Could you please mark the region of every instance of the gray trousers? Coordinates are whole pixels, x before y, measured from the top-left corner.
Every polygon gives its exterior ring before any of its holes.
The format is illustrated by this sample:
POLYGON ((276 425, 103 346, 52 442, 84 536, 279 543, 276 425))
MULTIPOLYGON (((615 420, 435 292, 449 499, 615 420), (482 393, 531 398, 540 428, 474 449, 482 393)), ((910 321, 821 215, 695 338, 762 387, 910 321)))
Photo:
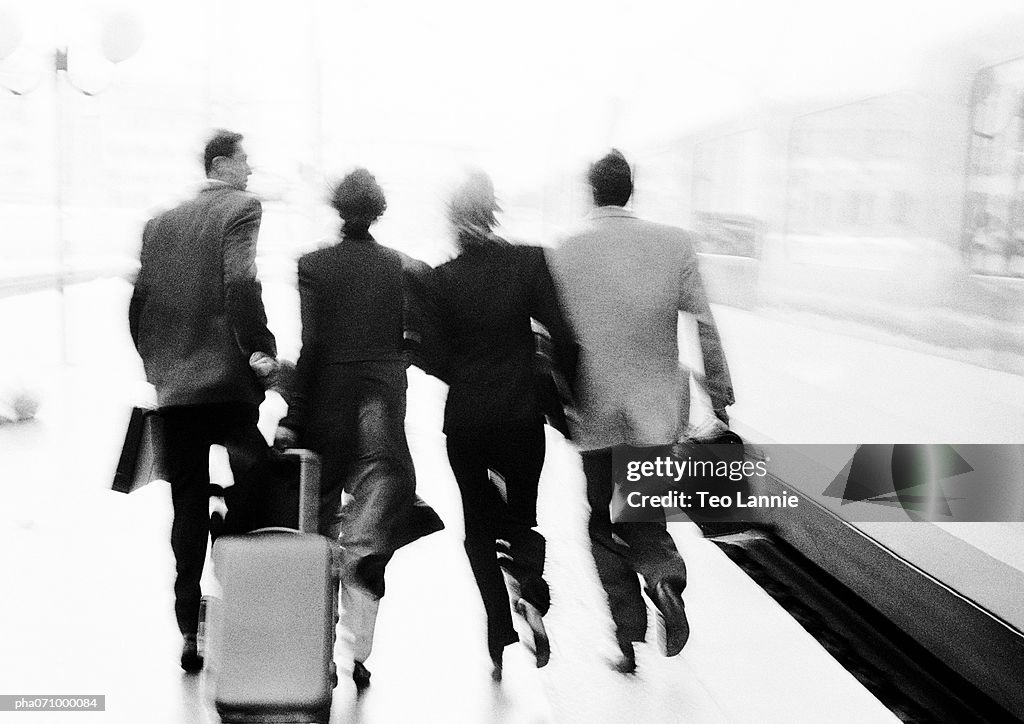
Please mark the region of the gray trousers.
POLYGON ((616 629, 616 637, 620 644, 645 640, 647 626, 647 613, 637 574, 643 578, 647 589, 652 590, 661 580, 672 580, 681 588, 686 584, 686 566, 663 522, 645 522, 615 523, 611 521, 609 508, 613 492, 612 471, 612 452, 610 448, 582 452, 583 467, 587 482, 588 501, 591 509, 588 530, 598 575, 607 596, 612 618, 616 629))

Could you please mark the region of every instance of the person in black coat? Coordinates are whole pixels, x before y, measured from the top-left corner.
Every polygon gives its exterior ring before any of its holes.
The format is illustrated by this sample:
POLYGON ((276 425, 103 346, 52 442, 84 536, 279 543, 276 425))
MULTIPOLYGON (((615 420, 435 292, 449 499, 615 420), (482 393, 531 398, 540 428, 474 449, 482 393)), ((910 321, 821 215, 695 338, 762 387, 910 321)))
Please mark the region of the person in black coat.
POLYGON ((384 568, 398 548, 445 527, 436 513, 417 496, 415 472, 405 433, 407 366, 404 350, 406 309, 405 276, 427 266, 376 242, 368 229, 387 208, 384 195, 371 173, 358 168, 336 185, 331 200, 344 222, 339 243, 303 256, 297 263, 302 325, 302 345, 287 417, 281 421, 275 443, 280 448, 300 443, 322 455, 322 474, 320 533, 339 540, 343 547, 342 586, 342 622, 354 636, 354 680, 360 689, 370 681, 365 662, 370 654, 379 599, 384 595, 384 568))
POLYGON ((518 640, 511 614, 505 571, 516 611, 525 617, 533 633, 537 666, 544 666, 550 653, 542 618, 550 606, 550 595, 543 573, 546 543, 535 527, 538 484, 545 453, 544 412, 535 374, 535 344, 531 318, 548 328, 555 350, 555 359, 570 380, 577 355, 555 295, 553 283, 541 248, 513 245, 494 235, 496 203, 490 178, 477 171, 455 192, 448 211, 459 249, 458 257, 434 269, 428 287, 446 352, 443 361, 434 360, 433 371, 450 385, 443 419, 449 460, 462 496, 465 522, 465 548, 487 613, 487 637, 494 678, 500 680, 503 648, 518 640))

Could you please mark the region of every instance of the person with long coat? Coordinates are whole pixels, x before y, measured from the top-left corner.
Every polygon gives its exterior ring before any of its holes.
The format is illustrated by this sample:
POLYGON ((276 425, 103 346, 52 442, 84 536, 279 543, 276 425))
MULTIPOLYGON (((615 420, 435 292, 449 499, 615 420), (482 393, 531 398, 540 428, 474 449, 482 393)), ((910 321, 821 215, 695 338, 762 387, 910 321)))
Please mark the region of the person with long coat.
POLYGON ((291 447, 299 442, 322 455, 320 533, 340 541, 343 551, 341 594, 342 624, 353 634, 353 679, 359 689, 369 684, 370 672, 364 665, 371 652, 379 601, 385 592, 384 569, 398 548, 445 527, 436 513, 417 496, 415 471, 405 432, 407 366, 404 344, 407 309, 406 277, 427 266, 377 242, 368 229, 387 209, 384 194, 371 173, 357 168, 335 186, 331 202, 344 222, 338 243, 303 256, 297 264, 302 326, 302 345, 287 417, 281 421, 276 440, 277 447, 291 447))

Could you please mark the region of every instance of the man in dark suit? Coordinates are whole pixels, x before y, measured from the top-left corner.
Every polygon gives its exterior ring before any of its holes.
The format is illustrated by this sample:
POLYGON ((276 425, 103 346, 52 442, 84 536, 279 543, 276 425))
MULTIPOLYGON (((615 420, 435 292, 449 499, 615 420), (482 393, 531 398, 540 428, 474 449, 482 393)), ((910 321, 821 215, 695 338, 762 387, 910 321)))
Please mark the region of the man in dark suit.
POLYGON ((188 672, 198 671, 204 663, 195 646, 201 594, 200 585, 209 531, 209 449, 214 443, 226 446, 235 483, 227 490, 226 532, 247 530, 256 488, 266 471, 267 445, 257 427, 258 407, 264 398, 263 384, 276 368, 276 342, 269 330, 255 267, 256 244, 262 211, 260 200, 244 191, 251 171, 239 134, 219 130, 205 147, 204 162, 208 182, 196 197, 148 221, 143 234, 140 269, 129 309, 130 332, 145 368, 148 381, 155 386, 163 427, 167 477, 171 485, 174 516, 170 543, 176 560, 175 613, 184 642, 180 665, 188 672))

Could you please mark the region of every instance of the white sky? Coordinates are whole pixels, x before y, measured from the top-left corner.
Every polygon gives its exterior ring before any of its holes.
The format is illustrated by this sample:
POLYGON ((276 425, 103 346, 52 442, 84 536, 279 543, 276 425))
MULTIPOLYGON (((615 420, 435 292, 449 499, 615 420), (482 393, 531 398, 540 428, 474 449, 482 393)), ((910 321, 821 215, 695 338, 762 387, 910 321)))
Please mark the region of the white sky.
POLYGON ((59 34, 85 44, 93 41, 97 19, 112 8, 129 8, 145 27, 142 51, 118 70, 161 81, 217 73, 219 80, 213 95, 250 112, 271 113, 275 103, 289 113, 321 114, 323 138, 310 138, 326 158, 325 166, 341 169, 358 163, 415 178, 443 156, 455 165, 479 164, 492 173, 499 187, 527 188, 544 175, 574 167, 613 144, 629 150, 764 102, 822 95, 863 95, 901 83, 929 44, 1024 12, 1020 0, 862 0, 856 3, 797 0, 755 2, 736 0, 520 0, 500 3, 489 0, 302 0, 263 2, 248 0, 141 0, 131 4, 112 0, 0 0, 0 43, 12 35, 10 18, 15 19, 24 47, 51 48, 59 34))

